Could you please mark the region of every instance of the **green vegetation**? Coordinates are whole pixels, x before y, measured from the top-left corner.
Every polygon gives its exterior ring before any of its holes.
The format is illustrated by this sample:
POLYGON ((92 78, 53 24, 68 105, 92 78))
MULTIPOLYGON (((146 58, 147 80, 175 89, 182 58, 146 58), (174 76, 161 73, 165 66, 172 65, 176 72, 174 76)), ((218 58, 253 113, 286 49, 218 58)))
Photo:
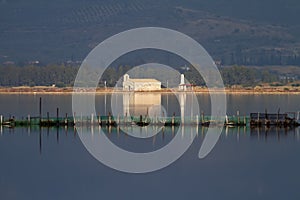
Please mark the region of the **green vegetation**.
POLYGON ((39 85, 48 86, 56 85, 58 87, 62 87, 69 86, 73 85, 73 81, 74 81, 77 73, 78 67, 67 66, 63 65, 51 65, 43 67, 38 66, 34 66, 29 66, 20 67, 14 66, 4 66, 0 67, 0 86, 35 86, 39 85))
MULTIPOLYGON (((58 65, 38 66, 30 65, 21 67, 15 66, 0 66, 0 86, 4 87, 19 86, 50 86, 54 85, 57 87, 63 87, 72 86, 76 77, 77 72, 79 68, 78 66, 58 65)), ((245 87, 255 87, 255 86, 267 84, 274 87, 289 85, 296 87, 300 86, 299 80, 300 74, 300 67, 284 67, 285 70, 280 70, 280 68, 272 67, 268 67, 264 68, 260 67, 252 67, 238 66, 220 67, 220 72, 225 85, 228 87, 239 85, 245 87)), ((104 86, 104 81, 110 87, 115 86, 116 82, 128 71, 132 68, 129 66, 121 66, 117 67, 109 67, 104 73, 102 78, 100 79, 99 86, 104 86)), ((200 75, 191 67, 190 70, 180 71, 184 73, 187 79, 192 84, 203 86, 205 85, 205 83, 200 75)), ((140 69, 138 76, 142 77, 148 74, 146 69, 140 69)), ((94 72, 89 70, 85 72, 88 76, 92 77, 96 76, 94 72)), ((178 83, 174 80, 173 80, 173 85, 178 83)), ((172 80, 169 80, 169 85, 171 84, 172 80)))

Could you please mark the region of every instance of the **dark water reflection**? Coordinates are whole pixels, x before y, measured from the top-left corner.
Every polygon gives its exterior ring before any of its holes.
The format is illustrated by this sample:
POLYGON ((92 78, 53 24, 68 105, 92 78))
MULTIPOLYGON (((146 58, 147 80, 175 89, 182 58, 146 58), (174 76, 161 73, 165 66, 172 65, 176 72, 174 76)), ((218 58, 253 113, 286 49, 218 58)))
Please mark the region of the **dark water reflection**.
MULTIPOLYGON (((198 158, 198 153, 206 132, 204 128, 199 127, 194 142, 185 154, 173 164, 161 170, 146 174, 129 174, 116 171, 105 166, 92 157, 82 144, 76 131, 72 128, 65 129, 32 127, 10 129, 2 127, 0 131, 0 199, 289 199, 300 199, 299 187, 300 175, 300 143, 299 128, 294 129, 272 128, 268 129, 264 127, 253 129, 246 127, 224 129, 219 141, 211 153, 202 160, 198 158)), ((286 95, 278 96, 248 96, 229 96, 228 113, 235 113, 238 108, 241 112, 262 111, 266 106, 271 111, 276 110, 280 106, 282 111, 298 110, 299 97, 286 95)), ((121 147, 129 150, 141 152, 150 151, 161 148, 172 140, 176 131, 169 128, 164 129, 155 136, 144 140, 132 138, 115 128, 105 128, 105 133, 110 140, 121 147)), ((2 114, 13 114, 20 116, 38 111, 38 100, 33 96, 24 96, 14 97, 0 96, 0 110, 2 114)), ((69 102, 71 96, 44 96, 45 103, 44 110, 55 110, 56 106, 60 106, 63 112, 70 112, 69 102)), ((207 103, 207 97, 198 97, 203 102, 207 103)), ((191 134, 188 130, 183 134, 191 134)), ((96 130, 94 134, 99 134, 96 130)))
MULTIPOLYGON (((153 173, 138 175, 122 173, 108 168, 94 159, 83 146, 76 132, 70 129, 41 129, 35 128, 29 129, 25 128, 9 129, 4 128, 0 137, 0 153, 1 163, 0 167, 1 199, 66 199, 99 198, 145 199, 164 198, 183 199, 186 195, 194 199, 204 198, 215 199, 235 199, 239 198, 248 199, 280 199, 284 198, 297 199, 300 195, 298 191, 300 161, 299 156, 300 151, 299 144, 299 129, 262 130, 245 128, 233 128, 225 129, 219 141, 209 156, 202 160, 198 159, 197 155, 205 133, 204 129, 200 128, 192 146, 182 157, 169 167, 153 173)), ((138 142, 134 142, 127 135, 113 131, 106 133, 110 140, 129 148, 135 145, 135 149, 153 150, 168 143, 173 136, 170 129, 144 141, 140 147, 138 142)))

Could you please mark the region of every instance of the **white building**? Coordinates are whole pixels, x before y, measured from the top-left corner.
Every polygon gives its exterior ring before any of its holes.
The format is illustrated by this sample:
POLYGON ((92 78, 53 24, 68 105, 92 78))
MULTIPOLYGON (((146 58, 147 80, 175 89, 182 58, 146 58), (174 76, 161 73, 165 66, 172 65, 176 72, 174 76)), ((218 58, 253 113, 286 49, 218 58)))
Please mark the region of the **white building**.
POLYGON ((179 90, 184 91, 186 91, 186 86, 185 81, 184 74, 181 74, 181 77, 179 86, 179 90))
POLYGON ((161 88, 161 82, 155 79, 131 79, 128 74, 125 74, 123 78, 123 90, 130 91, 147 91, 160 90, 161 88))

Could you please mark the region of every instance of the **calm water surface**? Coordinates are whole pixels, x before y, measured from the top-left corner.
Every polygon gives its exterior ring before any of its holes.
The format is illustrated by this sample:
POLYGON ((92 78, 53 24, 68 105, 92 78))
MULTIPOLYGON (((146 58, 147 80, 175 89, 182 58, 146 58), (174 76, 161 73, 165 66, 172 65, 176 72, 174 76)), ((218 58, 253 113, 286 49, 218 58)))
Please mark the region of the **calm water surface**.
MULTIPOLYGON (((144 174, 129 174, 116 171, 105 166, 91 156, 81 142, 76 131, 72 128, 65 129, 61 128, 39 129, 38 127, 9 129, 2 126, 0 133, 0 199, 163 199, 300 199, 300 142, 299 129, 251 129, 247 127, 224 129, 220 139, 210 154, 205 159, 199 160, 198 154, 206 129, 199 127, 197 135, 192 145, 182 157, 168 167, 152 173, 144 174)), ((300 110, 300 97, 296 95, 228 95, 228 114, 233 115, 238 109, 242 115, 260 111, 277 112, 279 107, 281 112, 300 110)), ((171 128, 166 128, 155 136, 147 139, 136 139, 124 134, 116 128, 105 129, 106 135, 112 142, 125 149, 138 152, 146 152, 158 149, 169 143, 175 135, 171 128)), ((19 118, 26 117, 29 113, 33 116, 38 114, 39 95, 0 95, 0 114, 6 116, 13 115, 19 118)), ((72 113, 70 95, 43 95, 43 115, 47 112, 54 116, 56 112, 56 107, 60 108, 61 116, 65 113, 72 113)), ((178 101, 171 95, 161 95, 161 102, 169 113, 178 112, 178 101)), ((109 112, 111 99, 109 95, 98 95, 96 99, 98 113, 105 113, 109 112)), ((209 114, 210 104, 208 95, 198 96, 201 111, 209 114)), ((191 134, 187 127, 184 134, 191 134)))

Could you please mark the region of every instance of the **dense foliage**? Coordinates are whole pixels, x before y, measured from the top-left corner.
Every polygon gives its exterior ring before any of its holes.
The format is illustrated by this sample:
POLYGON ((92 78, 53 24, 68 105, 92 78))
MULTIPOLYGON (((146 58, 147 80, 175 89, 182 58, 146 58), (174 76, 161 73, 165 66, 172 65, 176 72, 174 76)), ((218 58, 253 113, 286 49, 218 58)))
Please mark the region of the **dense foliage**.
POLYGON ((15 66, 4 66, 0 67, 0 86, 35 86, 37 85, 50 86, 54 84, 59 87, 68 86, 72 85, 77 73, 78 68, 69 66, 59 65, 51 65, 46 67, 32 66, 19 67, 15 66))
MULTIPOLYGON (((0 86, 50 86, 54 85, 58 87, 72 86, 76 77, 77 72, 79 68, 78 66, 59 65, 39 66, 30 65, 22 67, 14 66, 0 66, 0 86)), ((297 81, 298 78, 297 73, 291 74, 278 73, 284 71, 282 70, 277 71, 269 70, 274 68, 261 68, 238 66, 232 66, 230 67, 221 67, 220 70, 224 83, 227 86, 237 85, 248 86, 255 86, 262 83, 267 83, 283 85, 289 82, 297 81)), ((103 86, 105 81, 107 86, 114 86, 131 67, 127 66, 121 66, 117 67, 111 67, 106 70, 102 78, 100 79, 99 86, 103 86)), ((205 84, 202 78, 192 67, 187 70, 182 71, 191 84, 200 85, 205 85, 205 84)), ((95 74, 91 71, 86 71, 90 77, 95 76, 95 74)), ((148 71, 141 71, 142 74, 146 75, 148 71)), ((169 80, 169 86, 170 84, 172 80, 169 80)), ((297 70, 298 73, 300 70, 297 70)))

